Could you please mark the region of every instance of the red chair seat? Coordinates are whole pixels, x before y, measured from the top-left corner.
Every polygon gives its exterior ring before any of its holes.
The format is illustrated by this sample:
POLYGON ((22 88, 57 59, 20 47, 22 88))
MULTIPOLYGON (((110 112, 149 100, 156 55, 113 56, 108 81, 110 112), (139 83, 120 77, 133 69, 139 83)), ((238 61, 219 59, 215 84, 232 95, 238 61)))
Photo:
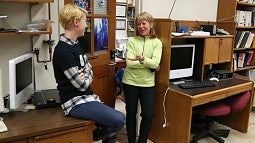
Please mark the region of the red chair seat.
POLYGON ((249 101, 251 97, 251 93, 248 91, 243 93, 242 93, 234 96, 227 99, 226 99, 224 103, 230 106, 231 110, 231 112, 238 112, 245 108, 245 107, 249 101))
POLYGON ((220 103, 209 103, 204 105, 203 105, 196 110, 198 113, 206 116, 222 116, 226 115, 230 113, 231 109, 228 105, 220 103))

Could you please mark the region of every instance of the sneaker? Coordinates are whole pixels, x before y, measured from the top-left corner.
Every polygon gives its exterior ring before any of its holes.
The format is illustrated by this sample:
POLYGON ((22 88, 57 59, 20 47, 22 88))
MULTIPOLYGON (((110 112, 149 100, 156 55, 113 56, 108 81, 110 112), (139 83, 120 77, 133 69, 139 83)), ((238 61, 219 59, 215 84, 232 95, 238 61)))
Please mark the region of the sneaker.
POLYGON ((116 133, 114 134, 112 134, 112 136, 107 138, 102 141, 102 143, 116 143, 117 136, 116 133))
POLYGON ((93 131, 93 141, 106 140, 116 138, 116 133, 114 132, 109 132, 106 128, 98 127, 93 131))

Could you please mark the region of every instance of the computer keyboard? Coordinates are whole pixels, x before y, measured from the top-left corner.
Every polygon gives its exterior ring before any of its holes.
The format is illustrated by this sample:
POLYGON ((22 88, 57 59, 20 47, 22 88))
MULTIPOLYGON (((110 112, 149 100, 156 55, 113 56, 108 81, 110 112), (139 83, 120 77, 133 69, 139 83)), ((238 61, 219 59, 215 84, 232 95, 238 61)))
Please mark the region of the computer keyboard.
POLYGON ((182 88, 186 89, 195 88, 210 87, 212 87, 216 85, 210 81, 204 81, 202 82, 194 81, 192 82, 187 82, 179 84, 178 85, 182 88))

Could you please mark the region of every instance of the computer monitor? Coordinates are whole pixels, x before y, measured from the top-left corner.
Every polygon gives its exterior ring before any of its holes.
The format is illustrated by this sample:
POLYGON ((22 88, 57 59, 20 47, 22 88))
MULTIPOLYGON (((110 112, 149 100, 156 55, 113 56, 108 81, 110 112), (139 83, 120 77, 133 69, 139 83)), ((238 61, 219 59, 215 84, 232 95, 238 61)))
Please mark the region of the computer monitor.
POLYGON ((190 77, 194 76, 193 75, 194 60, 195 50, 195 45, 193 44, 182 44, 180 45, 172 45, 171 48, 171 52, 170 69, 170 74, 169 78, 170 80, 175 79, 180 79, 190 77))
POLYGON ((33 71, 33 55, 32 53, 28 53, 28 54, 23 55, 10 60, 9 61, 9 84, 10 104, 10 109, 16 109, 25 102, 29 99, 34 92, 34 88, 33 71))

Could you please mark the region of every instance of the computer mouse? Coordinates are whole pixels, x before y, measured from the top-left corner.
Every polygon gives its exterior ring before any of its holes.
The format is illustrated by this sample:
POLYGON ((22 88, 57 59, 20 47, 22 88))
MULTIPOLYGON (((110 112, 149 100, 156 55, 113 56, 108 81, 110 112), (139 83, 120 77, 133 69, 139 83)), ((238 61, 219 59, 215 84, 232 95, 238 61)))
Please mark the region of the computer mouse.
POLYGON ((56 99, 52 98, 49 98, 47 101, 47 103, 56 103, 56 99))
POLYGON ((219 79, 215 77, 213 77, 208 80, 212 81, 219 81, 219 79))

